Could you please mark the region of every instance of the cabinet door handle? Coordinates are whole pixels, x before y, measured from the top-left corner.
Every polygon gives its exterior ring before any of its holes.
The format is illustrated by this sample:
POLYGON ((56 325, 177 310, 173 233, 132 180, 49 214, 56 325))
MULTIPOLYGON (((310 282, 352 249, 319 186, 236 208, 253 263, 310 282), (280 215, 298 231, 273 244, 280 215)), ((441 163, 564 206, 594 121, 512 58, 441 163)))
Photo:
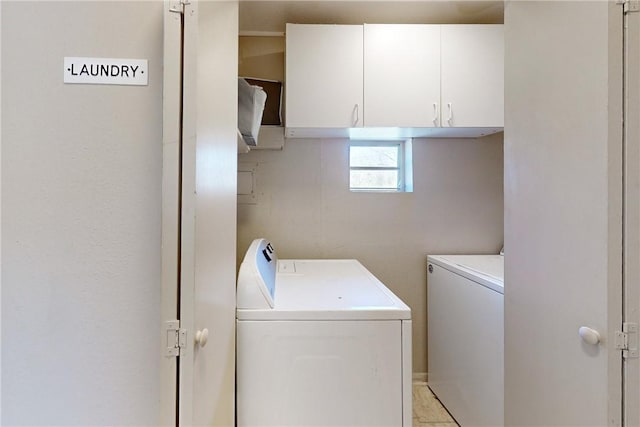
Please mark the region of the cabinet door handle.
POLYGON ((354 112, 355 118, 353 123, 353 127, 356 127, 359 121, 359 104, 355 104, 354 107, 354 112))
POLYGON ((447 121, 450 127, 451 125, 452 127, 453 113, 452 108, 452 104, 450 101, 447 105, 448 107, 449 115, 447 121))
POLYGON ((434 113, 433 120, 432 119, 434 126, 438 126, 438 104, 434 102, 433 105, 433 115, 434 113))

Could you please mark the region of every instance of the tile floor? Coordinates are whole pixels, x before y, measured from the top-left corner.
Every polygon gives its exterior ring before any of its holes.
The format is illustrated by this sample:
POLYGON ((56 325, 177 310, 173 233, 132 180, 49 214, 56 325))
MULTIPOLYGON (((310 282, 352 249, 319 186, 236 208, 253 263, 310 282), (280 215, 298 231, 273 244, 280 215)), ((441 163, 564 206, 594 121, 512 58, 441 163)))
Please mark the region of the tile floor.
POLYGON ((426 382, 413 382, 413 427, 456 427, 458 425, 429 389, 426 382))

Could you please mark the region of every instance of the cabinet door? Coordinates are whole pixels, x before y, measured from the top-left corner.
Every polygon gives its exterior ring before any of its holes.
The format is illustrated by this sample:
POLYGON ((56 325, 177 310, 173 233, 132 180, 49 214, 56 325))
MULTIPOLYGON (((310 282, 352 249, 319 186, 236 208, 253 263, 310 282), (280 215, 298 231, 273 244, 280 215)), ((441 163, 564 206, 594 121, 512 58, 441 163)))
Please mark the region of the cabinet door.
POLYGON ((363 110, 362 106, 363 92, 363 27, 359 25, 313 25, 287 24, 286 33, 286 127, 326 128, 345 128, 362 126, 363 110))
POLYGON ((504 46, 503 25, 441 25, 441 55, 442 127, 504 127, 504 46))
POLYGON ((439 126, 440 94, 440 25, 364 25, 364 73, 365 126, 432 127, 439 126))

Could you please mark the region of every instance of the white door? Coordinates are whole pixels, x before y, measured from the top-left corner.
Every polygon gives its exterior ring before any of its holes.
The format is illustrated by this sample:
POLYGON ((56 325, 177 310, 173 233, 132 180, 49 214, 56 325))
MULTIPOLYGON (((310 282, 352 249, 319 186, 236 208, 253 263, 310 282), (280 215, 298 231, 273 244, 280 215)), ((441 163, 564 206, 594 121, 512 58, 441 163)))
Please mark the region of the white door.
POLYGON ((369 127, 439 127, 440 95, 440 25, 406 25, 364 24, 364 97, 365 125, 369 127))
POLYGON ((361 127, 363 123, 362 101, 363 97, 363 27, 359 25, 302 25, 286 24, 286 126, 290 128, 302 127, 319 128, 340 128, 361 127))
MULTIPOLYGON (((625 235, 625 258, 624 267, 625 305, 624 312, 625 322, 640 324, 640 13, 626 13, 625 38, 625 166, 624 172, 625 178, 625 235)), ((640 360, 636 354, 626 353, 624 360, 624 426, 640 426, 640 360)), ((637 347, 637 333, 630 334, 632 347, 637 347)))
MULTIPOLYGON (((235 419, 235 312, 236 253, 237 97, 238 1, 222 1, 218 2, 192 2, 184 7, 184 14, 175 14, 167 9, 165 23, 167 37, 178 36, 176 15, 183 23, 181 88, 173 85, 176 72, 175 65, 181 62, 174 40, 165 41, 166 69, 165 97, 182 97, 182 109, 177 111, 165 107, 165 187, 163 212, 166 218, 163 233, 171 233, 178 222, 180 227, 175 241, 172 234, 163 239, 166 265, 164 285, 163 309, 165 314, 171 313, 170 304, 175 303, 175 314, 186 333, 186 346, 181 349, 176 368, 171 362, 165 362, 163 372, 168 389, 163 391, 164 404, 169 406, 162 414, 164 424, 175 423, 176 411, 179 425, 232 426, 235 419), (172 403, 169 377, 177 369, 178 385, 172 403), (172 276, 179 277, 179 289, 170 296, 172 276), (181 124, 181 131, 175 131, 176 124, 181 124), (173 267, 176 256, 179 262, 173 267), (180 181, 174 181, 178 173, 180 181)), ((179 4, 171 2, 170 7, 182 8, 179 4)))
POLYGON ((620 328, 622 314, 622 7, 611 2, 571 1, 545 2, 517 2, 505 4, 505 276, 505 425, 569 426, 621 425, 621 352, 614 347, 615 331, 620 328), (582 325, 600 332, 601 342, 595 345, 582 341, 577 332, 582 325))
POLYGON ((442 104, 441 127, 504 127, 504 25, 441 25, 441 100, 442 104))

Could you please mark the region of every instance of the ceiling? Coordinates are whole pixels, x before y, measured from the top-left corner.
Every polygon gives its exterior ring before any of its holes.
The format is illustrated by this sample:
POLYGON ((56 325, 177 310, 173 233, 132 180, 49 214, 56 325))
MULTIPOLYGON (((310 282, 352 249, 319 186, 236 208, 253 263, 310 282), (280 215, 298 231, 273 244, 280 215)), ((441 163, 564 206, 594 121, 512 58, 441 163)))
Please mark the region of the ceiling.
POLYGON ((449 23, 453 24, 470 23, 503 23, 504 1, 446 1, 442 0, 428 1, 375 1, 338 1, 334 0, 260 1, 240 0, 240 31, 285 32, 285 23, 348 24, 377 23, 432 23, 436 24, 449 23))

